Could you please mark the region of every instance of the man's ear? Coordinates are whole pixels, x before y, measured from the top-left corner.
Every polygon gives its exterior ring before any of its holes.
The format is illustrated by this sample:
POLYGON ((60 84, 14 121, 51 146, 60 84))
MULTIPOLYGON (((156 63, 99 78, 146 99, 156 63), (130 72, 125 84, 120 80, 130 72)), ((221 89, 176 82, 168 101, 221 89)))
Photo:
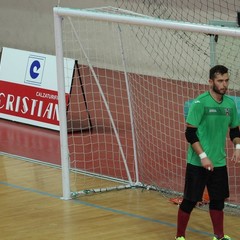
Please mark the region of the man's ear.
POLYGON ((209 84, 212 85, 213 84, 213 80, 211 79, 209 79, 209 84))

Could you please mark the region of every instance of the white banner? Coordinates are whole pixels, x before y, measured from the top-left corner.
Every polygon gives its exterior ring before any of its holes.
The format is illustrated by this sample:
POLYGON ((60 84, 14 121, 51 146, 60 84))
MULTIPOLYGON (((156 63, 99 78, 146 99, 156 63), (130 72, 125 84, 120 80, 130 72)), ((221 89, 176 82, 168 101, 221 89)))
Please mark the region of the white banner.
MULTIPOLYGON (((7 48, 3 48, 2 53, 0 69, 0 118, 6 119, 55 130, 59 130, 58 102, 57 83, 56 60, 56 56, 7 48)), ((68 99, 72 82, 75 61, 72 59, 64 59, 65 73, 65 85, 66 99, 68 99)))

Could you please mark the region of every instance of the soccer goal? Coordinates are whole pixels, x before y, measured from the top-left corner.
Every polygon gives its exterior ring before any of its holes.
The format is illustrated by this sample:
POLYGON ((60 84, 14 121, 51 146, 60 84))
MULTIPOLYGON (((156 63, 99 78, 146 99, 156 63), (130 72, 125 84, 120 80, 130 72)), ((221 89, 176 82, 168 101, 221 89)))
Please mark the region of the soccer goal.
MULTIPOLYGON (((59 106, 61 149, 63 180, 63 198, 68 199, 86 194, 137 187, 156 190, 167 195, 178 196, 182 194, 186 162, 186 154, 187 144, 184 136, 185 126, 185 117, 191 100, 200 93, 208 89, 208 72, 211 64, 219 63, 228 65, 231 73, 231 82, 229 94, 239 103, 239 84, 238 61, 240 30, 237 25, 226 26, 217 22, 207 24, 163 19, 127 9, 108 7, 96 9, 71 9, 55 7, 54 12, 55 33, 59 94, 59 106), (67 102, 64 90, 64 72, 67 68, 63 61, 63 57, 74 59, 77 63, 72 79, 72 90, 67 102)), ((229 165, 231 196, 229 203, 238 206, 240 202, 240 188, 239 175, 240 167, 229 160, 229 165)), ((230 158, 233 147, 227 138, 227 150, 230 158)))

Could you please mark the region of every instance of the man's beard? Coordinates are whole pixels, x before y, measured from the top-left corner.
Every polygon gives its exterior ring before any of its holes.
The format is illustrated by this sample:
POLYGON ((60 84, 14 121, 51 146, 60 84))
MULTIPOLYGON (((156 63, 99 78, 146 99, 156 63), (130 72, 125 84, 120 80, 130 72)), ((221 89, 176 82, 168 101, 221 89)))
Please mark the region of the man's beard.
POLYGON ((225 87, 224 92, 221 91, 217 88, 216 87, 214 84, 212 90, 216 93, 222 95, 222 96, 225 95, 225 94, 227 90, 225 87))

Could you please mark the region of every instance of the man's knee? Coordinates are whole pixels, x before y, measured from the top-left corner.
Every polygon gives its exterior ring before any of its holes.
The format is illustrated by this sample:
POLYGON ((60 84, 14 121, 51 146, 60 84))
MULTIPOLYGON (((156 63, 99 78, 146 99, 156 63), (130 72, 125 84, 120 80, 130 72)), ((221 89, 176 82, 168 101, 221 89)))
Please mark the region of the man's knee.
POLYGON ((182 204, 181 202, 180 208, 181 210, 187 213, 191 213, 196 204, 196 202, 188 201, 190 200, 183 199, 182 204))

